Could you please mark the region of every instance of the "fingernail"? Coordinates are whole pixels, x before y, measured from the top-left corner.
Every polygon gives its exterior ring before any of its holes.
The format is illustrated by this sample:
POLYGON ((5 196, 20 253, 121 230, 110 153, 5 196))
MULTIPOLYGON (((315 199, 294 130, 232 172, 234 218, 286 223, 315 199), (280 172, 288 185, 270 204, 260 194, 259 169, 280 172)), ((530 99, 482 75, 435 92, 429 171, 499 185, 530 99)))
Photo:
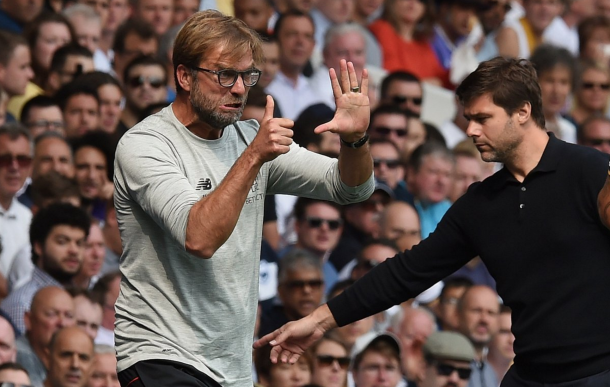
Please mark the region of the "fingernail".
POLYGON ((273 341, 270 341, 270 345, 275 346, 276 345, 276 341, 275 340, 271 340, 273 341))

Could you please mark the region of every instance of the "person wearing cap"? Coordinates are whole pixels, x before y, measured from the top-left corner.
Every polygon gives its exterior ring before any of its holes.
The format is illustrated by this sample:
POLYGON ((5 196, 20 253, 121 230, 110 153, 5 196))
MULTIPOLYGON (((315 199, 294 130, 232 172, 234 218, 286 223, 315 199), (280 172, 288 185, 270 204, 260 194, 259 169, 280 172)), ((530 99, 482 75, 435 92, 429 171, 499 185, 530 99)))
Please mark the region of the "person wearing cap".
POLYGON ((354 382, 356 387, 396 387, 401 379, 400 364, 401 354, 400 343, 394 336, 388 333, 384 333, 376 336, 373 334, 365 335, 357 340, 352 351, 353 356, 352 371, 354 382))
POLYGON ((463 387, 467 386, 471 377, 471 369, 470 364, 474 359, 474 350, 467 338, 456 332, 441 331, 432 333, 426 341, 423 347, 423 351, 425 363, 425 377, 419 387, 463 387))

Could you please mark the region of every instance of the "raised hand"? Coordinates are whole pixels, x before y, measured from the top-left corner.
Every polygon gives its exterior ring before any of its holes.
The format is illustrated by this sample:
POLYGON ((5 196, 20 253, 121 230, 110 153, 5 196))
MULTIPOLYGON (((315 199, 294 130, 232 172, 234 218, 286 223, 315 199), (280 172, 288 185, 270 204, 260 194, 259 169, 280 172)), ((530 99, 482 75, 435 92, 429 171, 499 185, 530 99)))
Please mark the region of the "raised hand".
POLYGON ((315 133, 320 133, 328 131, 339 134, 344 141, 351 142, 356 141, 363 137, 368 127, 370 119, 370 104, 368 96, 368 74, 367 69, 363 70, 361 86, 359 86, 355 70, 352 62, 340 61, 340 81, 334 69, 330 69, 330 77, 336 104, 336 110, 334 118, 329 122, 321 125, 315 129, 315 133))
POLYGON ((258 132, 250 147, 261 163, 273 160, 281 154, 287 153, 292 142, 293 133, 292 128, 294 124, 292 120, 284 118, 273 118, 274 105, 274 101, 272 97, 268 95, 264 115, 258 132))

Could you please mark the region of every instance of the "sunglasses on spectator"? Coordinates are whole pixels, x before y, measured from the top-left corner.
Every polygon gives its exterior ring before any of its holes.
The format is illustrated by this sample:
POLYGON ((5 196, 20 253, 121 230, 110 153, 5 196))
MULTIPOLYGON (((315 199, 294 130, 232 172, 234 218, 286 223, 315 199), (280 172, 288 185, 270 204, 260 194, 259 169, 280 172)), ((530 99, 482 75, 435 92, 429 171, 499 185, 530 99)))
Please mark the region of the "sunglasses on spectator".
POLYGON ((36 120, 38 121, 30 122, 25 125, 29 128, 42 128, 46 129, 55 130, 63 129, 65 124, 61 121, 36 120))
POLYGON ((16 160, 19 168, 27 168, 31 165, 32 161, 32 157, 25 155, 17 155, 15 156, 11 154, 4 154, 0 156, 0 168, 5 168, 10 167, 16 160))
POLYGON ((582 84, 582 88, 585 89, 592 89, 596 87, 598 87, 605 91, 610 90, 610 83, 599 83, 589 82, 585 82, 582 84))
POLYGON ((411 101, 414 105, 419 106, 422 104, 422 100, 424 100, 420 97, 411 97, 400 95, 396 95, 391 98, 393 103, 398 105, 406 103, 407 101, 411 101))
POLYGON ((388 136, 393 132, 395 132, 396 136, 399 137, 404 137, 407 135, 407 131, 408 130, 404 129, 391 128, 383 126, 381 126, 374 128, 374 130, 377 134, 384 136, 388 136))
POLYGON ((332 366, 332 364, 336 361, 339 365, 341 369, 346 370, 347 370, 350 364, 350 358, 348 357, 336 357, 329 355, 317 355, 317 359, 320 365, 325 366, 332 366))
POLYGON ((592 139, 590 138, 585 140, 586 143, 591 146, 600 146, 603 144, 610 145, 610 139, 592 139))
POLYGON ((296 289, 302 289, 306 287, 307 286, 313 289, 320 289, 323 284, 323 280, 319 279, 315 280, 310 280, 306 281, 300 280, 295 280, 286 282, 285 285, 288 288, 293 290, 296 289))
POLYGON ((311 228, 320 228, 324 222, 325 223, 326 223, 329 229, 332 230, 337 230, 342 224, 342 220, 340 219, 324 219, 316 217, 307 217, 306 219, 307 225, 311 228))
POLYGON ((457 371, 459 378, 463 380, 468 380, 472 372, 472 368, 466 368, 454 367, 453 365, 442 363, 438 363, 436 367, 437 367, 437 371, 439 375, 444 376, 449 376, 455 371, 457 371))
POLYGON ((399 160, 385 159, 377 159, 373 158, 374 167, 377 168, 382 164, 384 164, 390 169, 394 169, 401 165, 399 160))
POLYGON ((128 83, 130 87, 135 88, 140 87, 147 83, 153 88, 157 89, 162 87, 166 84, 163 79, 164 78, 152 76, 148 77, 142 75, 140 76, 135 76, 129 79, 128 83))

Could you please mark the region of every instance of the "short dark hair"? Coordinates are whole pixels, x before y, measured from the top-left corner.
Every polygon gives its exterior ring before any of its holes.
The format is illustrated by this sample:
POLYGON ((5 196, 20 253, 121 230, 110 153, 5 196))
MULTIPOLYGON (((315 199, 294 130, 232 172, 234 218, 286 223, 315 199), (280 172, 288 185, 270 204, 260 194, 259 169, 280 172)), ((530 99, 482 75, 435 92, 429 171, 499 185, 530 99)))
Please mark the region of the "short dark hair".
POLYGON ((132 34, 137 35, 140 39, 145 40, 155 39, 158 44, 159 39, 152 25, 145 21, 137 18, 133 18, 127 20, 117 28, 114 39, 112 48, 115 53, 121 54, 125 52, 125 41, 128 36, 132 34))
POLYGON ((0 372, 6 370, 22 371, 23 372, 29 377, 29 373, 26 368, 24 368, 21 364, 14 362, 8 362, 0 364, 0 372))
POLYGON ((558 47, 548 44, 544 44, 537 47, 530 57, 530 60, 537 72, 538 78, 544 73, 553 70, 558 67, 563 67, 569 71, 571 88, 574 88, 576 70, 577 64, 576 60, 570 52, 564 48, 558 47))
POLYGON ((577 138, 579 145, 585 141, 589 139, 585 136, 588 126, 595 122, 604 122, 610 124, 610 118, 604 114, 599 112, 595 112, 587 117, 579 126, 577 132, 577 138))
POLYGON ((294 211, 294 215, 296 220, 301 221, 305 219, 305 214, 308 207, 314 204, 322 203, 332 207, 338 211, 340 216, 342 215, 342 206, 334 202, 322 200, 303 197, 299 197, 295 203, 293 211, 294 211))
POLYGON ((323 136, 314 132, 314 129, 320 125, 330 121, 333 118, 334 114, 333 110, 325 104, 320 103, 308 107, 303 111, 295 121, 293 133, 293 141, 302 147, 307 147, 312 144, 320 146, 323 136))
POLYGON ((443 144, 435 141, 428 141, 418 146, 412 153, 409 159, 409 165, 413 170, 417 172, 421 167, 423 163, 423 159, 427 156, 432 155, 437 155, 452 162, 454 161, 453 155, 449 149, 443 144))
POLYGON ((388 89, 392 83, 396 81, 405 82, 411 82, 421 84, 421 80, 414 74, 409 72, 403 71, 396 71, 387 75, 382 81, 380 88, 380 97, 383 98, 387 96, 388 89))
POLYGON ((94 130, 86 133, 79 137, 75 138, 71 141, 72 148, 74 156, 82 147, 91 147, 96 149, 102 153, 106 160, 107 173, 109 181, 113 181, 113 169, 116 146, 116 139, 111 135, 101 130, 94 130))
POLYGON ((123 74, 123 78, 125 82, 127 82, 129 74, 134 67, 139 66, 157 66, 161 68, 163 72, 164 83, 166 84, 168 80, 168 74, 167 69, 163 62, 157 58, 153 56, 140 55, 135 58, 127 64, 124 70, 123 74))
POLYGON ((315 24, 313 19, 311 15, 302 11, 295 9, 290 9, 280 15, 274 27, 273 36, 277 42, 279 39, 279 34, 283 25, 285 24, 286 20, 291 17, 304 17, 308 19, 311 23, 315 34, 315 24))
POLYGON ((375 108, 371 113, 370 120, 369 129, 372 124, 377 116, 384 115, 397 115, 404 116, 407 122, 409 117, 406 111, 395 105, 387 104, 382 104, 375 108))
POLYGON ((401 155, 401 151, 395 142, 387 138, 374 138, 376 139, 371 139, 369 142, 369 147, 371 147, 374 145, 387 145, 395 149, 395 150, 399 156, 401 155))
POLYGON ((67 292, 74 298, 81 296, 85 297, 87 300, 93 304, 97 304, 103 308, 104 300, 100 298, 99 294, 95 293, 91 290, 73 286, 66 289, 67 292))
POLYGON ((524 59, 497 57, 488 61, 482 62, 475 71, 468 75, 456 90, 456 95, 464 107, 485 94, 490 95, 494 104, 504 109, 508 115, 512 115, 526 103, 531 104, 531 116, 537 126, 541 129, 545 129, 545 120, 542 108, 541 92, 536 71, 531 63, 524 59))
POLYGON ((23 36, 13 33, 6 31, 0 30, 0 65, 6 66, 12 58, 15 50, 17 47, 22 45, 28 47, 27 42, 23 36))
POLYGON ((600 28, 604 28, 608 34, 610 31, 610 19, 604 15, 599 14, 592 16, 586 18, 579 23, 578 26, 579 49, 581 57, 585 50, 586 50, 587 44, 591 39, 593 33, 596 29, 600 28))
POLYGON ((331 298, 332 298, 343 292, 346 289, 355 283, 355 280, 354 280, 350 278, 348 279, 336 282, 330 290, 328 294, 330 299, 331 298))
POLYGON ((88 214, 83 210, 70 204, 62 203, 55 203, 41 209, 35 214, 32 220, 30 228, 30 241, 32 248, 32 261, 36 264, 39 258, 34 248, 36 243, 43 246, 48 236, 54 227, 61 225, 66 225, 71 227, 80 229, 85 233, 85 237, 89 235, 90 219, 88 214))
POLYGON ((395 347, 385 340, 373 340, 366 347, 353 358, 352 369, 357 370, 365 355, 370 352, 380 353, 380 354, 389 358, 395 358, 400 365, 400 354, 395 347))
POLYGON ((118 278, 121 278, 121 272, 117 270, 117 271, 108 272, 101 277, 95 284, 92 289, 92 292, 96 298, 100 298, 105 303, 104 299, 106 295, 110 290, 110 284, 118 278))
POLYGON ((473 281, 466 277, 462 276, 456 276, 454 277, 450 277, 443 280, 444 285, 439 296, 439 300, 443 300, 446 294, 449 289, 458 288, 465 287, 463 288, 468 288, 474 285, 473 281))
POLYGON ((25 124, 26 124, 29 118, 30 111, 34 108, 45 108, 55 106, 59 107, 59 105, 55 99, 45 95, 40 94, 28 100, 23 106, 21 112, 20 121, 25 124))
POLYGON ((81 81, 77 78, 64 85, 59 89, 55 95, 55 99, 56 99, 59 105, 62 112, 64 112, 70 99, 75 96, 80 95, 87 95, 93 97, 97 102, 99 107, 100 100, 98 93, 97 88, 90 84, 81 81))
POLYGON ((100 71, 92 71, 80 75, 77 79, 81 82, 90 84, 97 89, 100 87, 108 84, 117 86, 122 91, 122 87, 119 81, 115 77, 110 74, 106 72, 100 71))
POLYGON ((59 48, 54 52, 49 70, 49 72, 60 72, 62 71, 69 56, 77 56, 89 58, 93 59, 93 53, 87 48, 78 44, 73 42, 65 45, 59 48))
POLYGON ((73 197, 79 198, 80 196, 78 185, 74 179, 71 179, 53 170, 37 177, 32 183, 32 202, 39 208, 43 207, 46 201, 59 202, 64 198, 73 197))

